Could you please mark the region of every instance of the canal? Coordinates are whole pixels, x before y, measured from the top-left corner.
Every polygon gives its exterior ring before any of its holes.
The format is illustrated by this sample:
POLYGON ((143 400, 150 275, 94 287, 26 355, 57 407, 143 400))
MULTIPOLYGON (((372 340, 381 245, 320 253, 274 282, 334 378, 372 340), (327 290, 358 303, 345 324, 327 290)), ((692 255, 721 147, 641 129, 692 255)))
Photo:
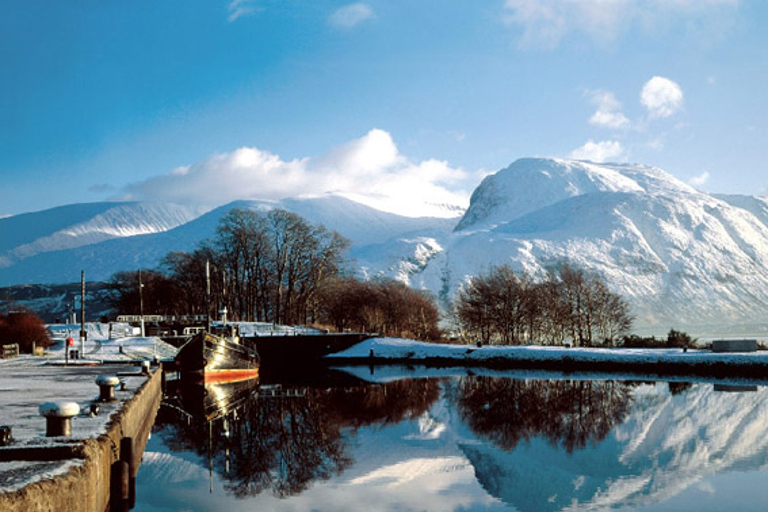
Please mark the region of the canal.
POLYGON ((181 511, 511 511, 530 512, 598 510, 669 511, 764 510, 768 489, 768 388, 734 383, 592 380, 576 376, 511 378, 497 375, 429 376, 435 372, 355 369, 327 374, 315 381, 251 384, 205 389, 188 385, 172 390, 161 408, 137 478, 136 509, 140 512, 181 511))

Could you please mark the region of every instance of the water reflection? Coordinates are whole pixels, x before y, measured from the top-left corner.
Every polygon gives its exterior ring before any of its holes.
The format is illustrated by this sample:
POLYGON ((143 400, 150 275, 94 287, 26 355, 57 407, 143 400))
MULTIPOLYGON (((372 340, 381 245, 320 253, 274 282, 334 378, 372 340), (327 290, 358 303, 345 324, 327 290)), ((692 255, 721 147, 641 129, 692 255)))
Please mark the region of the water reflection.
POLYGON ((229 396, 235 404, 212 416, 210 407, 193 417, 179 411, 192 405, 179 401, 161 409, 153 441, 139 475, 139 512, 162 510, 455 510, 576 511, 581 510, 719 510, 738 495, 740 510, 761 510, 768 488, 768 390, 763 387, 684 383, 634 382, 483 377, 456 377, 441 379, 415 379, 355 386, 259 387, 227 393, 186 392, 183 397, 229 396), (168 474, 173 466, 190 480, 179 478, 179 491, 174 494, 170 476, 163 480, 161 497, 146 487, 168 474), (190 455, 216 485, 191 479, 190 455), (169 450, 167 457, 155 450, 169 450))
MULTIPOLYGON (((515 388, 509 409, 523 408, 523 414, 507 412, 506 426, 499 426, 491 419, 480 421, 474 416, 483 397, 472 403, 476 406, 467 414, 469 422, 481 436, 492 440, 494 444, 466 444, 463 451, 475 468, 478 480, 490 494, 522 512, 609 509, 653 507, 679 495, 688 496, 689 503, 677 504, 677 510, 709 509, 717 489, 709 480, 733 471, 753 471, 768 464, 768 437, 765 433, 767 396, 764 388, 752 393, 722 392, 722 386, 683 383, 626 385, 612 382, 590 383, 493 382, 490 386, 515 388), (557 398, 562 393, 574 396, 574 402, 563 405, 557 398), (590 389, 598 400, 584 396, 584 389, 590 389)), ((765 494, 757 490, 758 500, 743 502, 744 510, 759 510, 765 494)))
POLYGON ((569 453, 585 447, 588 442, 596 443, 603 440, 615 425, 623 419, 627 412, 630 401, 630 391, 627 385, 613 381, 588 381, 516 380, 492 377, 461 378, 459 385, 458 407, 462 417, 477 434, 492 441, 501 448, 508 451, 514 449, 521 440, 529 441, 533 437, 542 436, 556 446, 561 446, 569 453))
POLYGON ((424 414, 440 396, 439 382, 432 380, 405 380, 381 385, 324 389, 271 387, 259 389, 241 383, 235 386, 207 386, 186 384, 178 389, 175 399, 168 400, 156 423, 156 428, 170 449, 176 451, 193 451, 206 460, 209 467, 226 480, 226 489, 239 498, 255 496, 268 491, 280 499, 305 491, 315 481, 326 480, 343 472, 353 461, 348 452, 349 439, 358 429, 366 426, 395 424, 424 414), (250 393, 249 399, 243 399, 243 392, 250 393))

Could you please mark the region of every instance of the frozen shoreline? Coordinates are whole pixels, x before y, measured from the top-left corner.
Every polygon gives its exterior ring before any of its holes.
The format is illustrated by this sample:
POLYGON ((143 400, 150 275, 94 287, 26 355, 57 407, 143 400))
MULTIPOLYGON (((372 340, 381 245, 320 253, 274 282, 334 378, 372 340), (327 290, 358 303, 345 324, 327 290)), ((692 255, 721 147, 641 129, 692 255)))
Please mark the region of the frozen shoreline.
POLYGON ((574 371, 621 372, 673 375, 682 374, 763 378, 768 375, 768 351, 736 353, 717 353, 707 350, 604 348, 571 348, 548 346, 487 346, 438 344, 395 338, 371 338, 356 345, 347 350, 327 356, 327 360, 334 365, 357 364, 416 364, 435 367, 468 366, 513 369, 535 369, 567 372, 574 371))

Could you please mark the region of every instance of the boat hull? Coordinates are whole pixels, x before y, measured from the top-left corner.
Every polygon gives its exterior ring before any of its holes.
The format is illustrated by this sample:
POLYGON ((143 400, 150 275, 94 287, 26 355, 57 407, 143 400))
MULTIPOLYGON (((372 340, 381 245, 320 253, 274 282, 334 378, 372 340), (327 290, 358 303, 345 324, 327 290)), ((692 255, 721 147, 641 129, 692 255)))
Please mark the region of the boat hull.
POLYGON ((260 363, 258 354, 255 350, 225 338, 205 332, 200 332, 194 336, 179 349, 176 359, 183 377, 209 382, 233 382, 258 378, 260 363))

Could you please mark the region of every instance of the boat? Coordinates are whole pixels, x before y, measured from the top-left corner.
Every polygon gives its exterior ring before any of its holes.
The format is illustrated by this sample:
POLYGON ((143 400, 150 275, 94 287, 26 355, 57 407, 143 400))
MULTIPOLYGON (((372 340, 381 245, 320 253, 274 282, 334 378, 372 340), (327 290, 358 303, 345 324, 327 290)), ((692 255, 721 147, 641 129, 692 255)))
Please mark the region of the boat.
POLYGON ((183 378, 189 378, 207 383, 216 382, 233 382, 258 378, 259 374, 260 359, 257 351, 240 343, 239 338, 234 332, 232 336, 224 336, 203 330, 197 333, 180 347, 175 360, 183 378))

